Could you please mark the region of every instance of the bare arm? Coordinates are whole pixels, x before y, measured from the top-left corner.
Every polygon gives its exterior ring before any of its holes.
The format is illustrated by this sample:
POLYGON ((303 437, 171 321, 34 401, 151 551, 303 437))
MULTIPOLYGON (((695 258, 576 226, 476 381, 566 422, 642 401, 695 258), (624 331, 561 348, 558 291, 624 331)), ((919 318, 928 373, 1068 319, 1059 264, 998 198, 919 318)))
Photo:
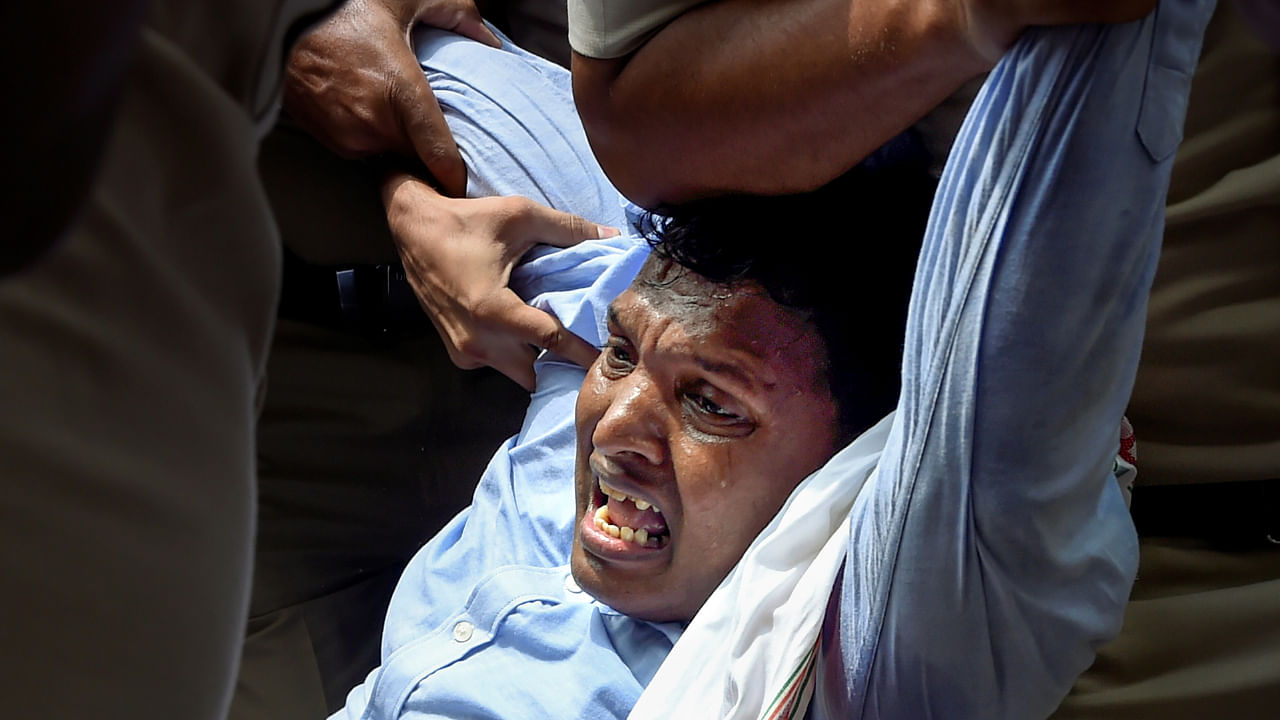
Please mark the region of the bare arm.
POLYGON ((283 98, 284 108, 303 128, 340 155, 353 158, 387 153, 417 158, 445 192, 456 197, 465 193, 466 168, 409 42, 409 34, 417 22, 449 30, 496 47, 499 40, 484 26, 472 0, 350 0, 298 44, 291 54, 286 70, 283 98))
POLYGON ((631 55, 607 61, 574 54, 574 94, 593 148, 614 184, 636 202, 649 208, 727 192, 780 193, 810 190, 829 181, 919 118, 971 77, 987 69, 1026 25, 1089 20, 1123 20, 1143 16, 1155 4, 1149 0, 1115 2, 1048 0, 721 0, 698 6, 671 22, 631 55))
POLYGON ((0 277, 32 263, 68 228, 90 188, 123 85, 146 2, 130 0, 118 3, 81 3, 9 2, 0 13, 0 61, 7 70, 5 86, 6 187, 0 195, 0 212, 12 230, 0 246, 0 277))

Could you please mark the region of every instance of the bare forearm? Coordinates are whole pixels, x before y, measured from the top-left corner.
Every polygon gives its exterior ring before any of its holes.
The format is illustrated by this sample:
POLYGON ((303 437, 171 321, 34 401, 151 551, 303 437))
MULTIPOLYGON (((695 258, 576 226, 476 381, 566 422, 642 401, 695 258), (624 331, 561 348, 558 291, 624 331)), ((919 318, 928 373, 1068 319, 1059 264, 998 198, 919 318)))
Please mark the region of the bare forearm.
POLYGON ((777 193, 808 190, 829 181, 917 119, 992 61, 977 51, 964 33, 964 17, 948 2, 809 0, 782 3, 765 0, 724 0, 699 7, 674 20, 631 56, 612 61, 574 57, 574 93, 593 148, 613 182, 634 201, 649 207, 728 192, 777 193))

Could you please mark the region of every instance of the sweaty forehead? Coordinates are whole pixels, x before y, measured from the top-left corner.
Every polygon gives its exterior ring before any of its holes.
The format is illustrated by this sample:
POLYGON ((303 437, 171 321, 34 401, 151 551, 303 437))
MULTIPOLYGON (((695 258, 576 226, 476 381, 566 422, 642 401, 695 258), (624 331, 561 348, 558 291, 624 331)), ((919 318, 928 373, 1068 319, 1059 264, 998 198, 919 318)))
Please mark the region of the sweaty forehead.
POLYGON ((757 287, 747 284, 741 284, 735 287, 714 283, 669 260, 651 254, 630 287, 636 297, 663 319, 677 321, 686 333, 695 336, 704 336, 739 321, 747 295, 761 294, 757 287))
MULTIPOLYGON (((687 342, 686 350, 713 362, 735 356, 778 379, 790 378, 788 385, 805 385, 816 380, 815 373, 825 366, 825 348, 813 324, 799 313, 777 303, 758 285, 748 282, 725 285, 712 282, 668 260, 650 256, 629 289, 614 304, 619 320, 625 323, 655 323, 676 330, 676 335, 687 342)), ((643 332, 643 327, 626 329, 643 332)))

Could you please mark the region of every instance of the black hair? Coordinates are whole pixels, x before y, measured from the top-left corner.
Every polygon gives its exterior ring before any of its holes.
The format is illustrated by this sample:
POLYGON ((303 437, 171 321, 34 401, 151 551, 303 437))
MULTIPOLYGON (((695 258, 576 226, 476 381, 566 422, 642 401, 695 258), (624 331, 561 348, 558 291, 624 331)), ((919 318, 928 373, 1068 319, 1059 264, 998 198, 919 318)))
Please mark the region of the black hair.
POLYGON ((730 196, 700 200, 649 215, 647 234, 655 253, 723 286, 755 282, 775 301, 812 321, 826 348, 826 378, 839 411, 840 441, 847 442, 879 420, 897 405, 906 313, 921 242, 936 182, 929 170, 928 155, 910 150, 888 157, 882 152, 814 192, 781 196, 730 196))

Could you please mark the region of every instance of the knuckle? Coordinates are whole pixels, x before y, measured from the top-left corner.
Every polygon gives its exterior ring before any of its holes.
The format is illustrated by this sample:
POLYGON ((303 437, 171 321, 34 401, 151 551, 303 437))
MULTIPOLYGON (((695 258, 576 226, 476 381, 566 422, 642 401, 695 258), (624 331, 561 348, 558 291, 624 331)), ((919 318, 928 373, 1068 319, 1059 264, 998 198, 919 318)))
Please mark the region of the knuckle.
POLYGON ((406 82, 404 78, 397 75, 391 75, 386 80, 385 87, 385 102, 389 107, 393 107, 406 114, 418 111, 420 99, 418 89, 412 82, 406 82))
POLYGON ((563 332, 561 328, 557 326, 552 326, 541 330, 537 333, 536 344, 542 348, 558 348, 563 338, 563 332))
POLYGON ((477 361, 483 359, 483 344, 475 334, 466 334, 456 340, 455 344, 459 353, 469 360, 477 361))
POLYGON ((566 215, 566 225, 575 237, 595 237, 595 232, 594 225, 582 218, 576 215, 566 215))
POLYGON ((528 214, 528 201, 523 198, 510 196, 493 199, 493 216, 504 231, 517 232, 522 225, 527 222, 528 214))
POLYGON ((381 152, 384 144, 380 139, 370 132, 352 133, 341 140, 342 144, 341 150, 345 157, 352 158, 361 158, 381 152))
POLYGON ((457 367, 461 369, 474 369, 480 366, 479 362, 466 354, 457 347, 450 345, 447 349, 451 362, 457 367))
POLYGON ((526 215, 530 212, 532 206, 532 202, 525 198, 516 196, 508 196, 500 199, 499 208, 502 213, 510 217, 520 217, 526 215))

